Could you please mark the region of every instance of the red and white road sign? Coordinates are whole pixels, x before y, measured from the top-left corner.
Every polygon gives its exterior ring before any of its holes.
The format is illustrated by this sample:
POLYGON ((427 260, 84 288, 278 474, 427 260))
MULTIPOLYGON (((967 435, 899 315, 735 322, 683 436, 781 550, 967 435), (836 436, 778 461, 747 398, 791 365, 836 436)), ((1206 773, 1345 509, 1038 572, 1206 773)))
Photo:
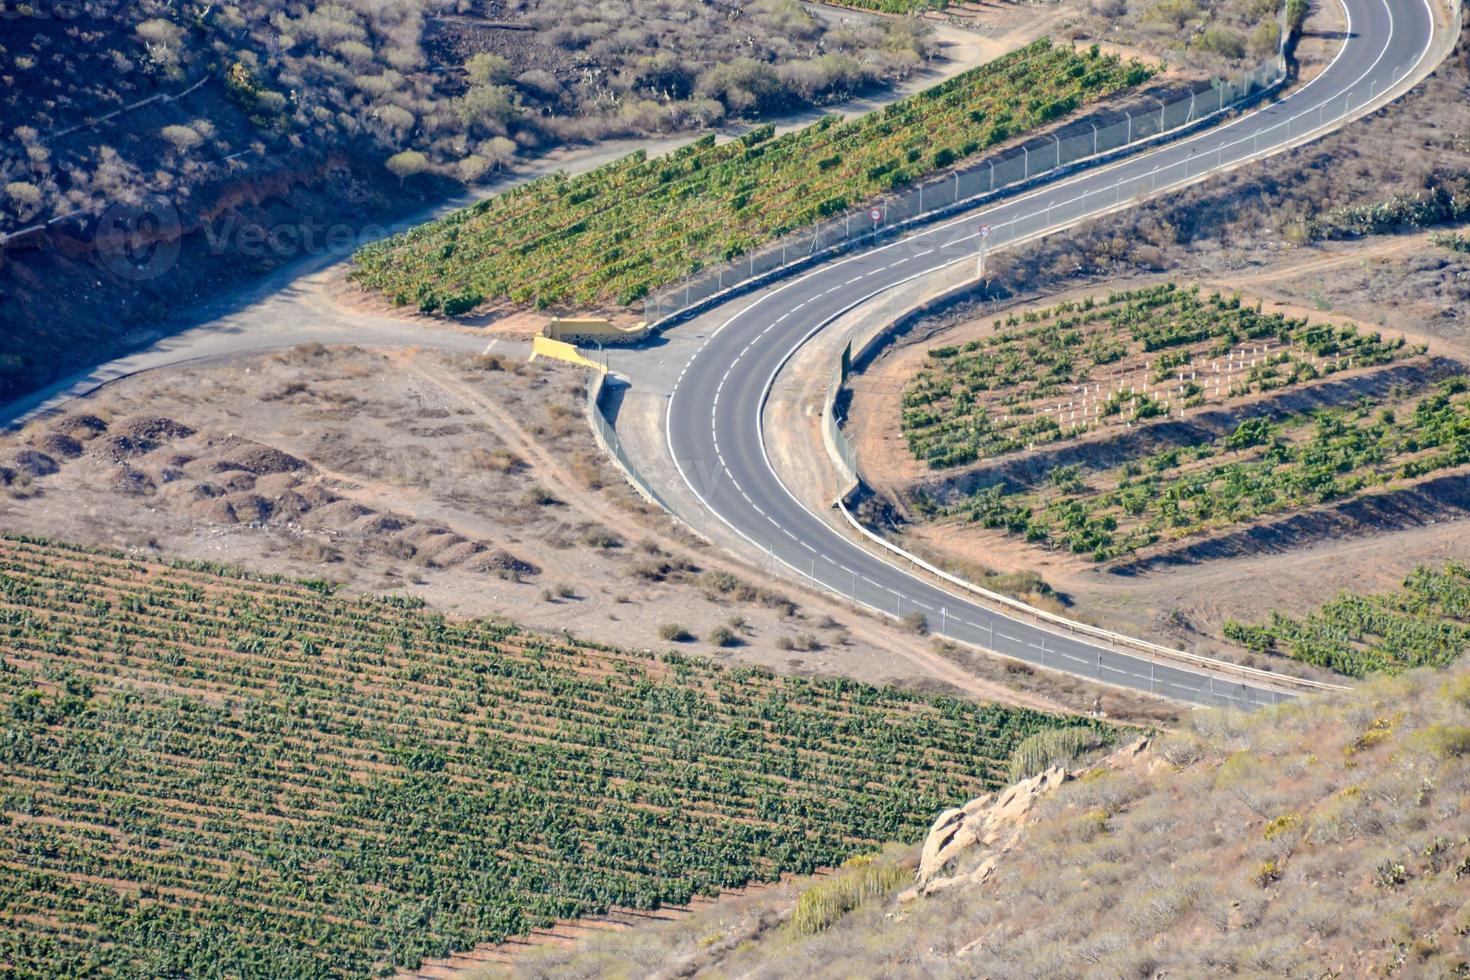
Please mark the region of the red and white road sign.
POLYGON ((881 208, 875 206, 870 209, 869 216, 875 222, 882 220, 883 213, 881 208))
POLYGON ((979 226, 979 235, 982 240, 986 239, 990 236, 991 228, 988 224, 983 224, 979 226))

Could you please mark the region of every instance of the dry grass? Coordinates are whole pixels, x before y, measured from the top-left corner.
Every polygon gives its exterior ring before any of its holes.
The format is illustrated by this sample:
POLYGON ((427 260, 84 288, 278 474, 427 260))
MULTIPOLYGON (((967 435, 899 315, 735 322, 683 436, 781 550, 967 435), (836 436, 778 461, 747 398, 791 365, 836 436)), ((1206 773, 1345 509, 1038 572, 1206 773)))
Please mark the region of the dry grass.
MULTIPOLYGON (((1019 847, 1005 855, 983 886, 957 890, 904 906, 877 900, 851 914, 824 916, 820 933, 798 938, 789 930, 735 950, 718 965, 722 975, 866 976, 881 972, 931 976, 1194 976, 1211 973, 1284 976, 1398 974, 1417 976, 1461 975, 1470 952, 1470 916, 1464 899, 1470 859, 1470 667, 1377 680, 1343 695, 1299 701, 1260 713, 1199 712, 1136 765, 1096 770, 1058 790, 1039 805, 1019 847)), ((599 942, 603 969, 677 959, 713 912, 655 931, 637 931, 599 942)), ((530 957, 515 968, 546 977, 578 974, 580 951, 575 948, 530 957)), ((821 883, 809 895, 836 887, 821 883)))

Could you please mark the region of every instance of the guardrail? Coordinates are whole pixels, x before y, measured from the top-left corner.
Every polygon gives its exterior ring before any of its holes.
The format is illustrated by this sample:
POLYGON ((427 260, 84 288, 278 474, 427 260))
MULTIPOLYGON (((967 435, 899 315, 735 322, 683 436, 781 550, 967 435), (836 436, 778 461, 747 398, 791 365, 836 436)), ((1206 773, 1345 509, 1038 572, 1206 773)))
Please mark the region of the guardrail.
MULTIPOLYGON (((710 307, 756 285, 762 285, 846 251, 947 214, 968 210, 988 200, 1011 194, 1074 170, 1126 156, 1146 143, 1165 142, 1208 125, 1229 109, 1269 94, 1285 82, 1284 65, 1277 63, 1269 89, 1246 94, 1243 99, 1175 129, 1155 133, 1145 139, 1026 178, 1022 182, 951 201, 878 233, 868 232, 799 260, 775 267, 735 285, 726 285, 696 304, 666 315, 651 326, 655 332, 691 314, 695 307, 710 307)), ((1190 665, 1279 688, 1320 691, 1345 690, 1344 686, 1284 675, 1188 653, 1058 616, 971 583, 940 569, 874 534, 859 523, 845 505, 851 489, 838 502, 847 521, 881 548, 946 581, 997 604, 1073 633, 1081 633, 1135 651, 1149 659, 1190 665)), ((708 510, 702 506, 693 516, 658 494, 622 451, 615 427, 609 423, 600 406, 603 379, 597 378, 589 389, 588 411, 599 442, 643 497, 678 518, 703 538, 708 510)), ((853 360, 853 347, 849 340, 823 405, 824 442, 841 472, 859 482, 856 454, 834 414, 836 396, 853 360)), ((1284 130, 1285 139, 1252 152, 1242 163, 1315 138, 1328 127, 1325 106, 1291 115, 1271 128, 1284 130)), ((1395 75, 1381 93, 1376 81, 1343 94, 1343 115, 1373 111, 1382 99, 1398 96, 1426 73, 1424 61, 1411 72, 1395 75)), ((1046 221, 1041 227, 1022 231, 1014 220, 993 230, 989 248, 1022 243, 1052 230, 1046 221)), ((976 277, 964 274, 968 259, 961 259, 946 268, 953 281, 939 280, 942 293, 973 286, 976 277)), ((1183 161, 1183 181, 1171 180, 1164 186, 1182 186, 1216 171, 1206 166, 1192 174, 1190 161, 1183 161)), ((1136 179, 1130 196, 1159 190, 1157 168, 1151 177, 1136 179)), ((861 344, 861 354, 895 323, 890 305, 884 322, 861 344)), ((1112 197, 1111 207, 1122 207, 1125 180, 1110 188, 1095 193, 1112 197)), ((1448 0, 1452 22, 1458 22, 1464 0, 1448 0)), ((1056 141, 1057 159, 1062 157, 1064 141, 1056 141)), ((1110 209, 1106 200, 1100 200, 1099 214, 1110 209)), ((1451 47, 1458 31, 1445 34, 1451 47)), ((813 250, 822 230, 813 231, 813 250)), ((1260 131, 1246 138, 1258 144, 1260 131)), ((931 294, 925 304, 939 301, 931 294)), ((799 576, 807 573, 792 566, 799 576)))
POLYGON ((835 409, 839 394, 851 375, 853 365, 865 363, 887 338, 930 310, 980 283, 969 259, 963 259, 941 269, 922 296, 896 312, 891 302, 872 301, 849 327, 850 334, 832 374, 832 382, 823 401, 822 420, 824 443, 847 486, 834 503, 848 524, 865 539, 923 571, 997 605, 1055 627, 1172 662, 1181 663, 1252 682, 1308 691, 1346 690, 1346 686, 1281 674, 1190 653, 1054 614, 963 579, 915 555, 862 524, 852 512, 849 504, 854 495, 865 488, 858 465, 856 449, 843 430, 835 409))
POLYGON ((1281 55, 1234 78, 1217 80, 1182 97, 1142 112, 1098 114, 1068 123, 1051 135, 1029 140, 1011 151, 983 159, 941 177, 883 197, 878 204, 856 209, 762 245, 741 258, 708 268, 676 285, 655 293, 645 300, 645 319, 657 329, 753 287, 771 282, 832 256, 874 242, 884 236, 1049 180, 1069 170, 1124 156, 1138 149, 1215 121, 1228 112, 1271 94, 1287 80, 1287 67, 1281 55))

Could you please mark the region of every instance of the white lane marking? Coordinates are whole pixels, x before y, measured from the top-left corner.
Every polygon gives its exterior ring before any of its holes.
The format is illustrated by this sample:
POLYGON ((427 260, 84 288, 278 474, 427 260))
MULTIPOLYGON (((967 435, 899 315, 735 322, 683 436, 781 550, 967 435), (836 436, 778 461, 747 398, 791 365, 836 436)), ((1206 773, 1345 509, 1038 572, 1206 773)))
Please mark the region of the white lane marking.
MULTIPOLYGON (((1214 130, 1209 134, 1193 139, 1188 139, 1172 145, 1174 150, 1193 145, 1203 145, 1203 141, 1217 137, 1222 133, 1230 133, 1238 129, 1245 129, 1248 124, 1254 121, 1259 121, 1260 117, 1258 113, 1251 113, 1241 117, 1233 122, 1227 124, 1214 130)), ((763 300, 782 292, 789 286, 808 280, 820 272, 816 271, 800 278, 753 302, 744 309, 734 315, 713 332, 717 335, 725 327, 729 326, 763 300)), ((1315 78, 1301 90, 1294 94, 1295 97, 1290 100, 1292 102, 1302 101, 1303 93, 1308 89, 1315 87, 1316 83, 1325 82, 1332 74, 1330 70, 1322 72, 1317 78, 1315 78)), ((968 214, 945 225, 930 229, 922 234, 929 235, 936 234, 948 228, 956 227, 962 223, 973 218, 974 214, 968 214)), ((1091 171, 1086 178, 1079 178, 1078 183, 1085 179, 1089 179, 1100 172, 1105 172, 1115 170, 1120 170, 1136 161, 1137 158, 1130 158, 1129 160, 1120 162, 1110 167, 1105 167, 1100 171, 1091 171)), ((1279 123, 1275 126, 1269 127, 1263 130, 1257 130, 1254 134, 1247 136, 1233 144, 1220 144, 1220 147, 1231 146, 1235 146, 1245 142, 1260 132, 1268 132, 1290 122, 1292 120, 1287 120, 1282 123, 1279 123)), ((1375 60, 1374 65, 1364 72, 1353 84, 1372 72, 1373 68, 1385 57, 1390 46, 1386 39, 1383 49, 1375 60)), ((1019 200, 1010 202, 1012 206, 1034 198, 1046 193, 1054 192, 1056 188, 1050 188, 1045 190, 1040 190, 1030 195, 1026 195, 1019 200)), ((671 428, 673 413, 672 409, 673 393, 671 393, 670 400, 670 407, 666 414, 666 428, 671 428)), ((1347 46, 1345 44, 1336 54, 1328 68, 1331 69, 1347 50, 1347 46)), ((1415 64, 1422 62, 1424 53, 1427 52, 1429 46, 1433 41, 1432 33, 1425 47, 1425 51, 1421 52, 1415 64)), ((677 456, 675 458, 676 467, 680 470, 681 476, 684 476, 686 483, 688 483, 688 478, 677 456)), ((744 535, 725 518, 717 512, 715 515, 739 534, 744 535)), ((1299 115, 1303 117, 1315 111, 1316 106, 1303 110, 1304 111, 1299 115)), ((1115 182, 1114 187, 1118 187, 1130 182, 1126 179, 1115 182)), ((1009 222, 1013 225, 1022 217, 1018 215, 1009 222)), ((807 301, 804 301, 796 306, 797 309, 807 305, 807 301)), ((1272 149, 1279 150, 1285 148, 1285 143, 1272 149)), ((696 356, 705 349, 703 346, 696 352, 696 356)), ((1345 87, 1345 91, 1351 91, 1352 85, 1345 87)), ((907 241, 911 241, 919 236, 911 236, 907 241)), ((1329 102, 1335 96, 1329 96, 1327 98, 1329 102)), ((1343 117, 1339 117, 1333 121, 1338 122, 1343 117)), ((1428 0, 1424 0, 1427 8, 1429 5, 1428 0)), ((895 242, 894 245, 904 244, 902 242, 895 242)), ((871 608, 867 603, 859 603, 871 608)), ((1191 156, 1196 151, 1191 149, 1191 156)), ((1391 9, 1388 14, 1392 17, 1391 9)), ((1081 199, 1085 199, 1086 195, 1083 195, 1081 199)), ((675 391, 679 386, 676 383, 675 391)), ((670 439, 670 444, 672 447, 672 439, 670 439)), ((1142 675, 1129 675, 1137 677, 1142 675)), ((1349 35, 1351 35, 1351 30, 1348 31, 1349 35)), ((871 578, 866 581, 872 582, 871 578)), ((1231 161, 1234 163, 1242 161, 1231 161)), ((694 489, 691 484, 690 489, 694 489)), ((883 246, 886 248, 892 246, 883 246)), ((968 236, 972 238, 975 236, 968 236)))

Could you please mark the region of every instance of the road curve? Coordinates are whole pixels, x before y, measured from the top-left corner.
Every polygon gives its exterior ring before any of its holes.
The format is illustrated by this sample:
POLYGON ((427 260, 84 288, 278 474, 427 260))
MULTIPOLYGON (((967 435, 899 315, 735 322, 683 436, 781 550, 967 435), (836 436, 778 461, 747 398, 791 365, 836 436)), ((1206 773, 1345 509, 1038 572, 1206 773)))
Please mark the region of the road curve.
POLYGON ((924 613, 933 632, 1033 664, 1197 704, 1254 707, 1286 697, 1270 686, 1245 683, 1182 663, 1158 662, 1078 635, 1056 632, 996 611, 888 563, 813 514, 783 484, 766 453, 761 422, 766 398, 782 366, 802 344, 851 308, 893 286, 974 254, 980 224, 991 227, 990 248, 1029 238, 1117 208, 1284 147, 1351 114, 1410 75, 1432 49, 1435 22, 1428 0, 1344 0, 1350 22, 1339 54, 1322 74, 1280 101, 1214 129, 973 212, 883 246, 827 264, 747 303, 720 325, 686 363, 668 401, 665 434, 680 476, 705 506, 738 535, 817 585, 884 614, 924 613))

